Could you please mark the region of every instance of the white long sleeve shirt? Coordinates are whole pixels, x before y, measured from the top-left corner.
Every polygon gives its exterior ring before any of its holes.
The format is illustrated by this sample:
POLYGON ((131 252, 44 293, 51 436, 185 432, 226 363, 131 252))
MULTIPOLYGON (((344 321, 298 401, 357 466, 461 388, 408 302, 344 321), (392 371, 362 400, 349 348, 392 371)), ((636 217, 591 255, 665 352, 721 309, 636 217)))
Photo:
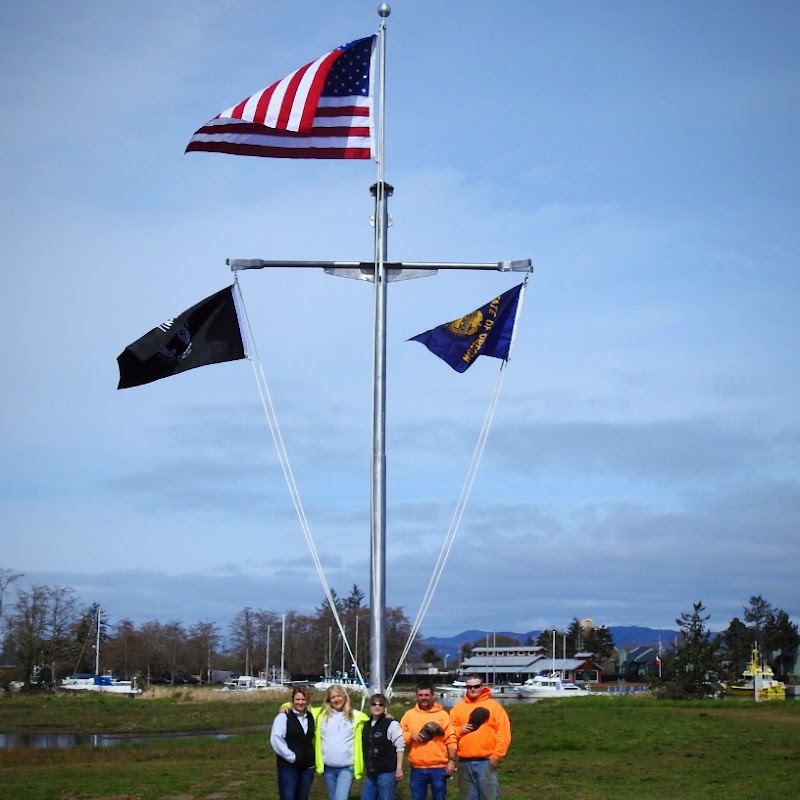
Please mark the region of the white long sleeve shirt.
POLYGON ((299 714, 291 708, 288 713, 279 713, 275 718, 272 725, 270 737, 270 744, 276 754, 290 763, 294 763, 296 759, 296 755, 288 746, 286 740, 287 724, 288 714, 295 714, 304 732, 308 733, 309 719, 309 712, 299 714))

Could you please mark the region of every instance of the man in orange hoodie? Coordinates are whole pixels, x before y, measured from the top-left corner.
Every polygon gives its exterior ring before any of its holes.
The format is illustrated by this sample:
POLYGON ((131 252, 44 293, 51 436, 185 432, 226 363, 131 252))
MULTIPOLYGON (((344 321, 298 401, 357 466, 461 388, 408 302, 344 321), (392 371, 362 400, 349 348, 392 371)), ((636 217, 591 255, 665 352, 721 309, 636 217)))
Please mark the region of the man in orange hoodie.
POLYGON ((423 682, 417 685, 416 696, 417 703, 402 716, 400 724, 407 747, 411 766, 409 782, 411 800, 425 800, 430 785, 432 800, 445 800, 447 780, 456 769, 456 736, 448 713, 434 699, 434 691, 431 683, 423 682))
POLYGON ((457 738, 459 763, 458 780, 460 800, 499 800, 498 764, 506 754, 511 742, 511 728, 509 718, 503 706, 492 698, 490 689, 484 685, 480 675, 470 674, 466 676, 465 698, 457 703, 449 712, 457 738))

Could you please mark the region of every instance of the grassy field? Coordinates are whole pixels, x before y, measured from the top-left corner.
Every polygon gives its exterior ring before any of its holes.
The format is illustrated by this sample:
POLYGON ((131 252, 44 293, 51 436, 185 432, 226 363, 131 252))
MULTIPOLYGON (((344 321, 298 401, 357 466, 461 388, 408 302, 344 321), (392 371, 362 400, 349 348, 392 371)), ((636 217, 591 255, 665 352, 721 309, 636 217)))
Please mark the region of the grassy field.
MULTIPOLYGON (((616 697, 612 698, 574 698, 508 706, 514 737, 511 750, 501 769, 501 797, 522 800, 648 800, 786 800, 800 796, 800 703, 789 701, 757 704, 744 701, 685 703, 616 697)), ((223 740, 196 738, 158 741, 101 748, 79 747, 62 750, 0 750, 0 800, 245 800, 277 798, 274 756, 268 744, 268 729, 281 698, 266 693, 226 694, 191 689, 139 698, 58 695, 0 697, 0 732, 138 733, 180 731, 226 731, 238 734, 223 740)), ((406 697, 393 702, 390 712, 398 718, 413 701, 406 697)), ((326 798, 321 779, 316 778, 311 797, 315 800, 326 798)), ((397 800, 409 800, 407 779, 398 787, 397 800)), ((356 783, 350 797, 358 798, 361 789, 356 783)), ((458 797, 454 784, 448 797, 458 797)))

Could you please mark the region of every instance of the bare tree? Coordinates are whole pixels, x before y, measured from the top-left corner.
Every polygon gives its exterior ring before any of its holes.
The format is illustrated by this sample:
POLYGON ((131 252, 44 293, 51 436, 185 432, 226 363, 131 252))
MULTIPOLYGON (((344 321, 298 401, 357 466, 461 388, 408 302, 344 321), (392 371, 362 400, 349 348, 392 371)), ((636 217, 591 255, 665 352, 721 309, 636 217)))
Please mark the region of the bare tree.
POLYGON ((123 619, 117 623, 108 634, 106 642, 103 646, 104 661, 116 676, 130 679, 137 675, 145 675, 147 670, 146 647, 141 634, 131 619, 123 619))
POLYGON ((230 626, 230 637, 233 649, 240 662, 240 668, 244 674, 251 674, 252 664, 252 658, 255 650, 256 638, 256 612, 249 606, 242 609, 233 619, 230 626))
POLYGON ((18 591, 14 615, 10 616, 9 625, 16 647, 19 664, 25 685, 29 686, 33 679, 54 679, 53 672, 58 670, 59 662, 72 653, 74 642, 71 634, 76 621, 75 610, 75 593, 71 587, 51 587, 40 585, 27 590, 22 589, 18 591))
POLYGON ((141 625, 139 631, 144 646, 146 666, 144 672, 145 677, 148 682, 155 676, 163 676, 169 672, 169 660, 167 654, 167 638, 164 625, 157 621, 153 620, 141 625))
POLYGON ((0 571, 0 641, 3 638, 5 631, 3 624, 3 610, 5 593, 12 583, 23 577, 23 573, 14 572, 13 570, 2 568, 0 571))
POLYGON ((200 682, 204 683, 204 676, 208 682, 211 678, 210 674, 212 667, 212 662, 221 640, 221 636, 218 626, 214 623, 207 621, 198 621, 189 627, 186 640, 188 665, 191 674, 199 675, 200 682))
POLYGON ((74 589, 70 587, 53 587, 49 590, 46 607, 45 632, 47 646, 43 649, 43 657, 47 659, 43 666, 49 667, 49 676, 42 676, 52 681, 59 677, 64 663, 70 661, 74 655, 75 645, 73 634, 76 617, 77 600, 74 589))

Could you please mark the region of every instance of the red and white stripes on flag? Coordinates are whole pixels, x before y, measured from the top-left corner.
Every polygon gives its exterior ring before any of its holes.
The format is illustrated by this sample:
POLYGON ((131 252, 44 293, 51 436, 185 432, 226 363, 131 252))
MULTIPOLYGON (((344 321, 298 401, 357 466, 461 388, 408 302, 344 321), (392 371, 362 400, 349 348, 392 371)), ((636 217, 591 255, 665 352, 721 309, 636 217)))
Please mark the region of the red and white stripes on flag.
POLYGON ((373 88, 373 66, 376 37, 370 36, 343 46, 300 68, 281 80, 218 115, 194 134, 186 150, 281 158, 351 159, 368 159, 374 157, 373 88))

